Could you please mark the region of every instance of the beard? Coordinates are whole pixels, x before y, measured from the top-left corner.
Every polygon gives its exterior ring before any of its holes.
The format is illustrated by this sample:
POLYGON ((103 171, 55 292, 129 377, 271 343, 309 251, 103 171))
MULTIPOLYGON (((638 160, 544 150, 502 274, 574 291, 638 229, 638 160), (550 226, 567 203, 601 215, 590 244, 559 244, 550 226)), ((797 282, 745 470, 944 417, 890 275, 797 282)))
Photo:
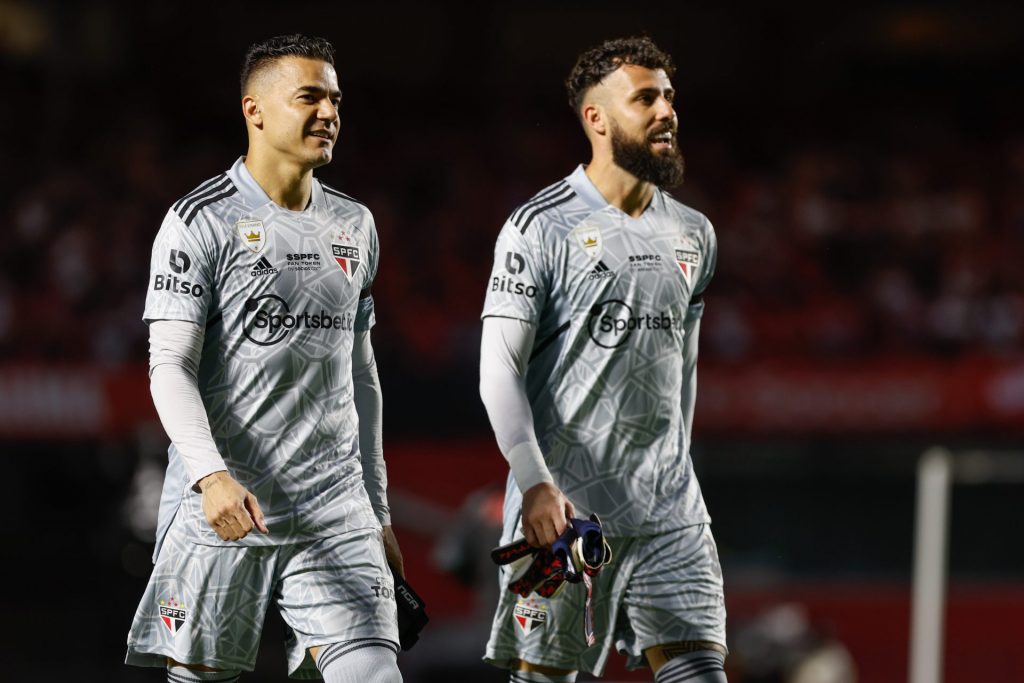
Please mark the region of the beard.
MULTIPOLYGON (((653 184, 661 188, 670 188, 679 185, 683 181, 685 165, 684 160, 673 136, 673 146, 663 152, 651 151, 649 139, 645 138, 638 140, 629 138, 615 122, 611 120, 611 138, 613 162, 639 179, 653 184)), ((650 133, 656 135, 672 128, 664 127, 650 133)))

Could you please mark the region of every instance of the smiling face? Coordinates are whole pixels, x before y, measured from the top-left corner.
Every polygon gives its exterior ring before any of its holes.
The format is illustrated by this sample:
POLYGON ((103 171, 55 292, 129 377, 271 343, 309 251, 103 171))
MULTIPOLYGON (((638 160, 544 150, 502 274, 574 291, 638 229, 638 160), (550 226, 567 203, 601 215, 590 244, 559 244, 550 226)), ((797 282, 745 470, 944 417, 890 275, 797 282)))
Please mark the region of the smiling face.
POLYGON ((308 170, 330 163, 339 128, 338 109, 342 100, 336 73, 332 65, 318 59, 294 56, 286 56, 273 61, 253 76, 243 100, 243 112, 246 116, 250 139, 250 147, 262 155, 274 156, 308 170))
POLYGON ((585 104, 583 114, 584 121, 590 123, 588 134, 594 144, 608 146, 614 163, 641 180, 663 187, 676 186, 683 178, 684 163, 677 141, 678 120, 672 103, 675 95, 671 82, 664 70, 625 64, 604 78, 587 96, 590 109, 585 104))

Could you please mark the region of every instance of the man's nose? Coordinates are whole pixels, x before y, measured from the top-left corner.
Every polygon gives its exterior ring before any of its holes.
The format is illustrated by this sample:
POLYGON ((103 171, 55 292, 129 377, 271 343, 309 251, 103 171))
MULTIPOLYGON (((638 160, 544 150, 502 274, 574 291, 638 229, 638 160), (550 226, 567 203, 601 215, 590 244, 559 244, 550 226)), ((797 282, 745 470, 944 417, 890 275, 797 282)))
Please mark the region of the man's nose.
POLYGON ((664 120, 673 119, 675 116, 675 112, 673 107, 669 100, 661 96, 657 101, 656 116, 659 120, 664 120))
POLYGON ((322 100, 318 112, 318 118, 322 120, 336 120, 338 117, 338 111, 334 104, 329 100, 322 100))

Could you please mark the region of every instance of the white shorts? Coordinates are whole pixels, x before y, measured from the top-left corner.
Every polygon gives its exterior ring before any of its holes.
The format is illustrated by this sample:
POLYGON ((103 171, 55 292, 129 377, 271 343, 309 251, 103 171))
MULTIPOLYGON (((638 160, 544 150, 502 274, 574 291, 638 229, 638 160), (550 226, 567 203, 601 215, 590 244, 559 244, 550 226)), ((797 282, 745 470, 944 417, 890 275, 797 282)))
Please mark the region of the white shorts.
POLYGON ((378 638, 392 642, 398 651, 397 619, 392 580, 378 529, 366 529, 290 545, 241 547, 200 545, 187 535, 177 519, 170 526, 129 633, 126 664, 165 667, 167 656, 185 664, 200 664, 221 669, 253 670, 266 610, 273 601, 289 629, 287 644, 289 674, 294 678, 321 678, 308 652, 308 648, 360 638, 378 638))
POLYGON ((722 575, 714 539, 706 523, 651 536, 608 539, 613 551, 613 562, 603 568, 594 583, 593 600, 595 646, 585 645, 584 624, 586 589, 582 583, 566 585, 559 595, 546 600, 534 594, 525 599, 507 590, 509 568, 500 570, 502 590, 484 660, 499 667, 510 668, 515 660, 562 669, 602 673, 612 644, 626 657, 629 669, 644 666, 643 650, 657 645, 686 641, 707 641, 725 646, 725 610, 722 575))

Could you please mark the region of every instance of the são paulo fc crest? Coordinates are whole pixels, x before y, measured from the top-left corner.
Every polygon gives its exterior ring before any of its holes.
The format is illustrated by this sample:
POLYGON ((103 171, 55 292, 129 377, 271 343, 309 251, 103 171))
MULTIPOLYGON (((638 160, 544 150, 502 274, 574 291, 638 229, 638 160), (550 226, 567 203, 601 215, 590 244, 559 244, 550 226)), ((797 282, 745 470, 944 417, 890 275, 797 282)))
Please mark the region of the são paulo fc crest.
POLYGON ((248 249, 254 253, 258 253, 262 251, 266 244, 266 232, 262 221, 242 219, 235 224, 236 230, 242 242, 248 249))
POLYGON ((332 255, 338 265, 349 280, 353 279, 362 260, 360 247, 355 246, 353 236, 343 227, 335 230, 331 245, 332 255))
POLYGON ((674 248, 675 260, 683 275, 688 285, 693 286, 692 278, 694 271, 699 267, 700 257, 699 252, 686 249, 674 248))
POLYGON ((596 227, 589 227, 584 225, 575 229, 572 233, 577 243, 587 256, 593 259, 597 259, 601 256, 603 249, 603 239, 600 230, 596 227))
POLYGON ((186 621, 188 613, 184 605, 177 601, 173 596, 166 600, 161 599, 159 602, 159 616, 162 622, 172 635, 176 635, 186 621))
POLYGON ((522 631, 524 635, 528 635, 535 630, 546 626, 548 615, 546 605, 531 597, 528 599, 519 598, 513 612, 513 618, 517 625, 522 631))
POLYGON ((361 261, 360 251, 358 247, 347 245, 332 243, 332 253, 336 261, 341 269, 350 280, 354 277, 357 269, 361 261))

